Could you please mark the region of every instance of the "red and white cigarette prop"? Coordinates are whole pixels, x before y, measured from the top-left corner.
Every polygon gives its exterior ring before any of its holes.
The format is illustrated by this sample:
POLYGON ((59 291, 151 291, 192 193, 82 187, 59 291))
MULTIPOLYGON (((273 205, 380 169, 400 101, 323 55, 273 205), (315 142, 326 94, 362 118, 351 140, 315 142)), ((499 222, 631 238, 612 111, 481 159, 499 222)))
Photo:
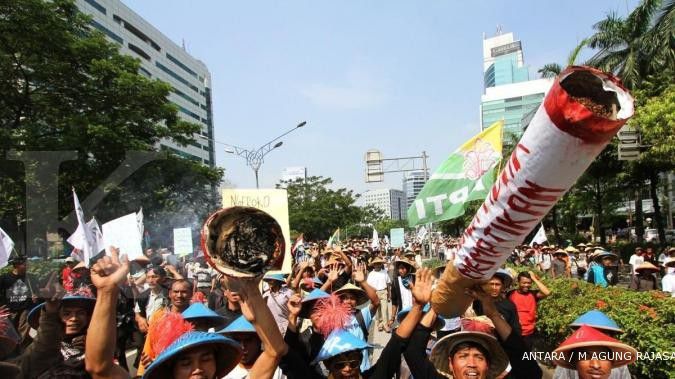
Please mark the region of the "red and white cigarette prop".
POLYGON ((454 261, 449 263, 432 296, 432 305, 436 312, 445 316, 457 316, 463 313, 470 304, 472 299, 464 294, 464 289, 473 286, 479 281, 488 280, 506 260, 513 250, 541 220, 560 198, 575 182, 621 127, 633 114, 633 99, 615 76, 587 67, 570 67, 559 75, 503 169, 486 199, 462 237, 459 250, 454 261))

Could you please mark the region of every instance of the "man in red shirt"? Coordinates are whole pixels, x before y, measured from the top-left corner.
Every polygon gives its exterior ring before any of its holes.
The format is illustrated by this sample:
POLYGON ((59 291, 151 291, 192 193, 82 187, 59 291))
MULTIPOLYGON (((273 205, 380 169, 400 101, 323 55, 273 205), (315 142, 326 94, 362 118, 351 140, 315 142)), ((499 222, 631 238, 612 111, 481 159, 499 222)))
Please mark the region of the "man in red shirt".
POLYGON ((537 314, 537 302, 551 294, 551 292, 539 279, 532 271, 523 271, 518 274, 517 278, 518 282, 518 286, 517 290, 511 292, 508 296, 509 300, 514 303, 517 310, 519 319, 521 326, 523 339, 526 345, 527 350, 531 351, 535 329, 537 314), (538 290, 532 290, 531 287, 533 282, 537 285, 538 290))

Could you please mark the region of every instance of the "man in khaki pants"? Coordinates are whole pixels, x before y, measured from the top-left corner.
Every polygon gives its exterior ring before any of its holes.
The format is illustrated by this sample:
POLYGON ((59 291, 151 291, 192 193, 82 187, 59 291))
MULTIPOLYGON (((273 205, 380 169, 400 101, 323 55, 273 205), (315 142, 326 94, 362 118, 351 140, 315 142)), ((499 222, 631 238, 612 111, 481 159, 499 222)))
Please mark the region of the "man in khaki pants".
POLYGON ((387 332, 391 332, 386 322, 389 320, 388 309, 388 287, 390 280, 388 273, 383 267, 385 262, 380 257, 376 257, 370 262, 370 266, 374 269, 368 274, 367 280, 368 284, 375 289, 381 305, 377 311, 376 318, 379 331, 385 330, 387 332))

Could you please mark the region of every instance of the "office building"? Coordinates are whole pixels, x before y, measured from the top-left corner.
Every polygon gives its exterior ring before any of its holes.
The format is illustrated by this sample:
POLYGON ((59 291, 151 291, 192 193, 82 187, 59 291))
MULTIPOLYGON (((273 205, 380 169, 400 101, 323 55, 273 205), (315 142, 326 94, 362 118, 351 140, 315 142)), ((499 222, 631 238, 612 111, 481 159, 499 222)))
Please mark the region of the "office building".
POLYGON ((210 72, 204 63, 193 57, 119 0, 76 0, 77 7, 84 13, 92 16, 91 26, 102 32, 113 42, 119 45, 120 53, 139 59, 141 66, 139 72, 148 78, 159 79, 171 85, 172 89, 168 99, 177 106, 179 118, 200 125, 202 129, 199 135, 195 135, 195 143, 184 146, 180 146, 167 139, 161 140, 159 148, 183 157, 212 166, 215 166, 215 151, 213 141, 213 120, 210 72))
POLYGON ((504 120, 505 133, 513 133, 516 137, 520 136, 551 86, 553 79, 538 79, 530 80, 528 69, 525 65, 521 41, 514 39, 513 33, 504 33, 498 32, 496 36, 483 39, 483 47, 484 93, 481 97, 481 128, 485 129, 497 121, 504 120))
MULTIPOLYGON (((426 181, 424 171, 420 170, 418 171, 414 171, 408 172, 404 174, 403 183, 403 189, 404 195, 406 199, 406 211, 414 201, 423 188, 426 181)), ((426 179, 430 176, 427 171, 426 179)))
POLYGON ((406 211, 407 213, 406 202, 404 192, 400 190, 390 189, 380 189, 376 190, 370 190, 364 193, 362 196, 364 206, 368 206, 371 205, 382 211, 386 217, 395 220, 401 220, 406 218, 406 211))

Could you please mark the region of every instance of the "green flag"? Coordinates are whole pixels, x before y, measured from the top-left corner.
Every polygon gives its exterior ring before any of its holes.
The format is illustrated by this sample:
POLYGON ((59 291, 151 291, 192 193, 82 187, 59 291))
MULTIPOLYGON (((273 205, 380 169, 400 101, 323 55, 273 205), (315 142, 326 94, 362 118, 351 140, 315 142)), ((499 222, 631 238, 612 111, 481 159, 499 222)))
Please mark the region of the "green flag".
POLYGON ((464 214, 466 203, 473 200, 484 200, 493 184, 501 157, 502 147, 502 133, 503 121, 498 121, 466 142, 445 161, 434 173, 424 186, 407 212, 408 221, 410 226, 451 219, 458 217, 464 214))

